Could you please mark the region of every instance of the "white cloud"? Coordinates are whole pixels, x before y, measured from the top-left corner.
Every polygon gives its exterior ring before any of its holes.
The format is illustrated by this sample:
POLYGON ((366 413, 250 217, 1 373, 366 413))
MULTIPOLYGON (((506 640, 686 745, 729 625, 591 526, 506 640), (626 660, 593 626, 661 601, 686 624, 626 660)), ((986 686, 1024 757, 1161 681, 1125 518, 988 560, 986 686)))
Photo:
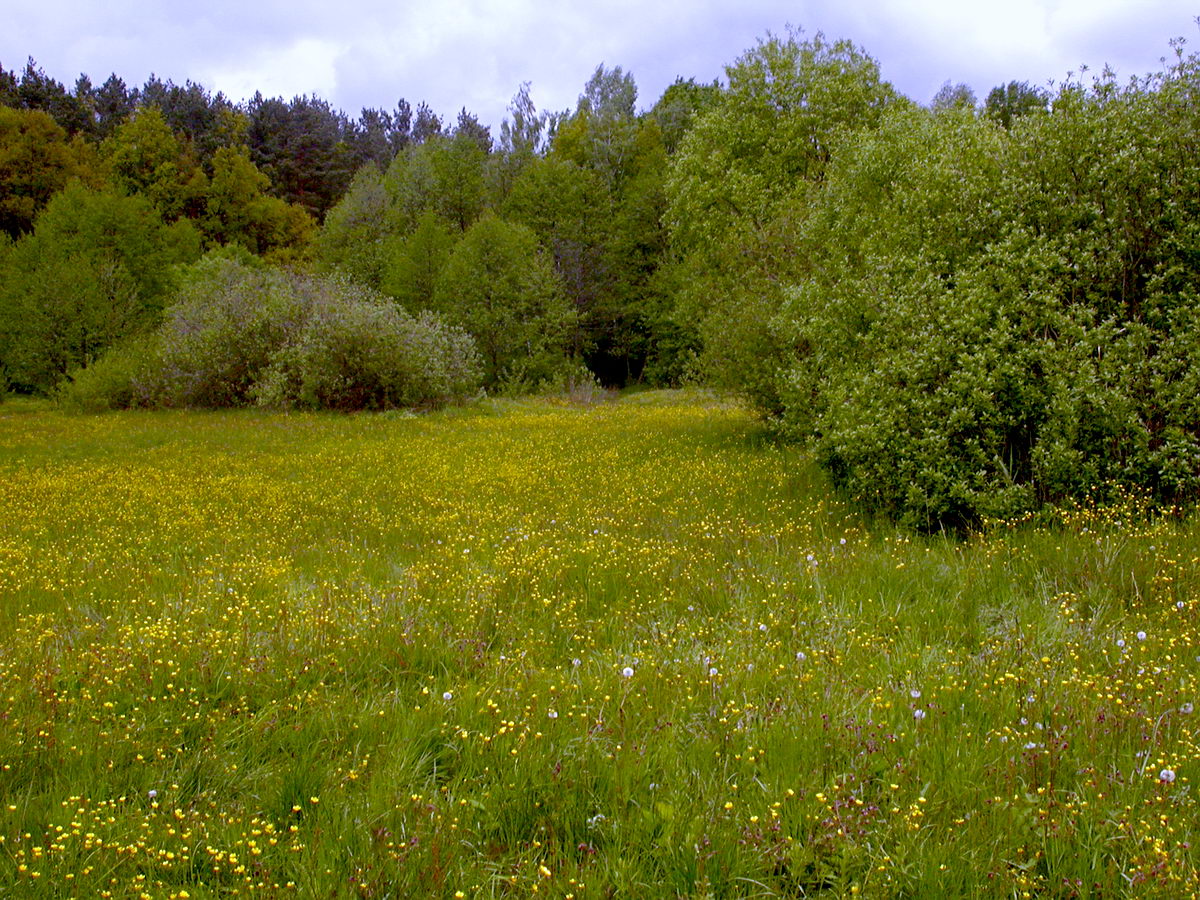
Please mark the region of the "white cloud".
POLYGON ((48 73, 70 84, 81 70, 100 82, 113 70, 134 85, 152 73, 180 82, 190 78, 238 99, 260 89, 266 95, 318 94, 354 116, 364 106, 392 108, 401 96, 414 104, 425 99, 447 120, 463 105, 496 127, 520 82, 531 81, 534 101, 547 110, 571 107, 596 64, 619 65, 636 76, 642 107, 648 107, 677 75, 710 81, 769 29, 780 33, 789 24, 853 40, 879 60, 885 76, 916 100, 926 101, 944 80, 968 82, 982 97, 991 86, 1013 79, 1042 84, 1088 63, 1095 69, 1110 61, 1124 76, 1155 69, 1174 35, 1196 35, 1192 0, 854 0, 696 0, 600 0, 587 4, 565 0, 261 0, 211 0, 202 4, 155 3, 144 0, 44 0, 11 5, 0 38, 0 64, 16 69, 32 54, 48 73))

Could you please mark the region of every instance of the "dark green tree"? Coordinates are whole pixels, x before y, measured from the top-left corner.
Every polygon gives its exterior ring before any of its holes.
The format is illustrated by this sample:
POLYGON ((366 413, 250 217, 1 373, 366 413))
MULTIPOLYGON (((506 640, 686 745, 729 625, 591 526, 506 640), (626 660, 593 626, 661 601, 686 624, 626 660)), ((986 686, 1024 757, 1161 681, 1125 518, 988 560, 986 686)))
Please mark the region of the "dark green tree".
POLYGON ((985 114, 1006 128, 1011 128, 1015 120, 1031 114, 1045 113, 1049 109, 1050 97, 1049 93, 1026 82, 1011 81, 1005 85, 996 86, 989 92, 984 105, 985 114))
POLYGON ((84 144, 68 142, 65 132, 48 114, 39 110, 29 110, 0 107, 0 230, 14 238, 31 229, 36 215, 56 192, 60 190, 74 177, 81 177, 93 184, 99 181, 93 153, 84 144))

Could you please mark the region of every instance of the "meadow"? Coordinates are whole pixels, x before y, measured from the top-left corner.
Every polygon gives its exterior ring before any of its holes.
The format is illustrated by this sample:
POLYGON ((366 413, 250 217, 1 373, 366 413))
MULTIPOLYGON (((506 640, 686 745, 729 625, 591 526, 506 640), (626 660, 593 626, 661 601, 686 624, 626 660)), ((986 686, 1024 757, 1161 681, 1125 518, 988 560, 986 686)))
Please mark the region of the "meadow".
POLYGON ((69 416, 37 403, 0 404, 0 895, 18 897, 885 897, 1196 897, 1200 811, 1190 785, 1200 774, 1200 531, 1191 515, 1151 514, 1138 496, 989 527, 969 536, 908 534, 844 505, 802 450, 774 443, 749 411, 700 392, 654 392, 584 407, 557 400, 493 401, 427 415, 164 411, 69 416))

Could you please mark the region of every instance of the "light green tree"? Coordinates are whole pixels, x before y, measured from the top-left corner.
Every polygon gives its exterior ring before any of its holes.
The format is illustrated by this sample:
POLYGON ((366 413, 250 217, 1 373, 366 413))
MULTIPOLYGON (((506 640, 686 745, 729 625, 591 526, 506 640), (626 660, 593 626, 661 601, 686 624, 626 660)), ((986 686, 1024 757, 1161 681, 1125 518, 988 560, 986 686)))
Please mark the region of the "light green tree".
POLYGON ((172 264, 194 258, 199 252, 199 235, 186 223, 167 228, 149 201, 140 196, 126 197, 94 191, 74 182, 54 197, 39 217, 32 233, 22 238, 8 252, 5 277, 0 285, 0 364, 10 384, 21 390, 45 391, 74 370, 90 365, 114 340, 155 327, 172 284, 172 264))
POLYGON ((141 194, 151 201, 168 221, 185 216, 194 218, 200 216, 207 188, 207 179, 196 158, 178 139, 156 106, 140 108, 137 113, 120 126, 101 144, 101 154, 109 169, 110 178, 117 189, 128 194, 141 194))
POLYGON ((382 290, 411 312, 431 308, 438 279, 459 237, 441 218, 431 212, 425 212, 419 218, 415 230, 403 240, 393 240, 390 245, 392 249, 385 263, 382 279, 382 290))
POLYGON ((443 268, 434 295, 434 310, 475 337, 484 366, 486 385, 493 388, 529 388, 555 375, 566 362, 568 337, 575 316, 563 293, 561 283, 530 229, 504 221, 488 213, 467 231, 443 268))

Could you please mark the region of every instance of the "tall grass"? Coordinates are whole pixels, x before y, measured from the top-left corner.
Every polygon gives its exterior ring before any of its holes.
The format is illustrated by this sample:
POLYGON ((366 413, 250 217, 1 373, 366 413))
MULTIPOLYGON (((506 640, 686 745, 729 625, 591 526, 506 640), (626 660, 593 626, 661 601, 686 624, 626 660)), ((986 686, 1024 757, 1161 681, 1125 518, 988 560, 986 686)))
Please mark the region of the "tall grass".
POLYGON ((834 497, 803 453, 768 442, 748 413, 700 394, 642 394, 586 409, 547 401, 495 403, 423 416, 173 412, 70 416, 25 405, 0 405, 0 895, 206 897, 255 894, 333 897, 575 896, 1193 897, 1200 861, 1191 841, 1200 820, 1190 781, 1197 773, 1200 538, 1190 518, 1150 516, 1135 497, 1108 509, 1081 507, 1041 521, 998 525, 968 539, 913 537, 860 517, 834 497))

